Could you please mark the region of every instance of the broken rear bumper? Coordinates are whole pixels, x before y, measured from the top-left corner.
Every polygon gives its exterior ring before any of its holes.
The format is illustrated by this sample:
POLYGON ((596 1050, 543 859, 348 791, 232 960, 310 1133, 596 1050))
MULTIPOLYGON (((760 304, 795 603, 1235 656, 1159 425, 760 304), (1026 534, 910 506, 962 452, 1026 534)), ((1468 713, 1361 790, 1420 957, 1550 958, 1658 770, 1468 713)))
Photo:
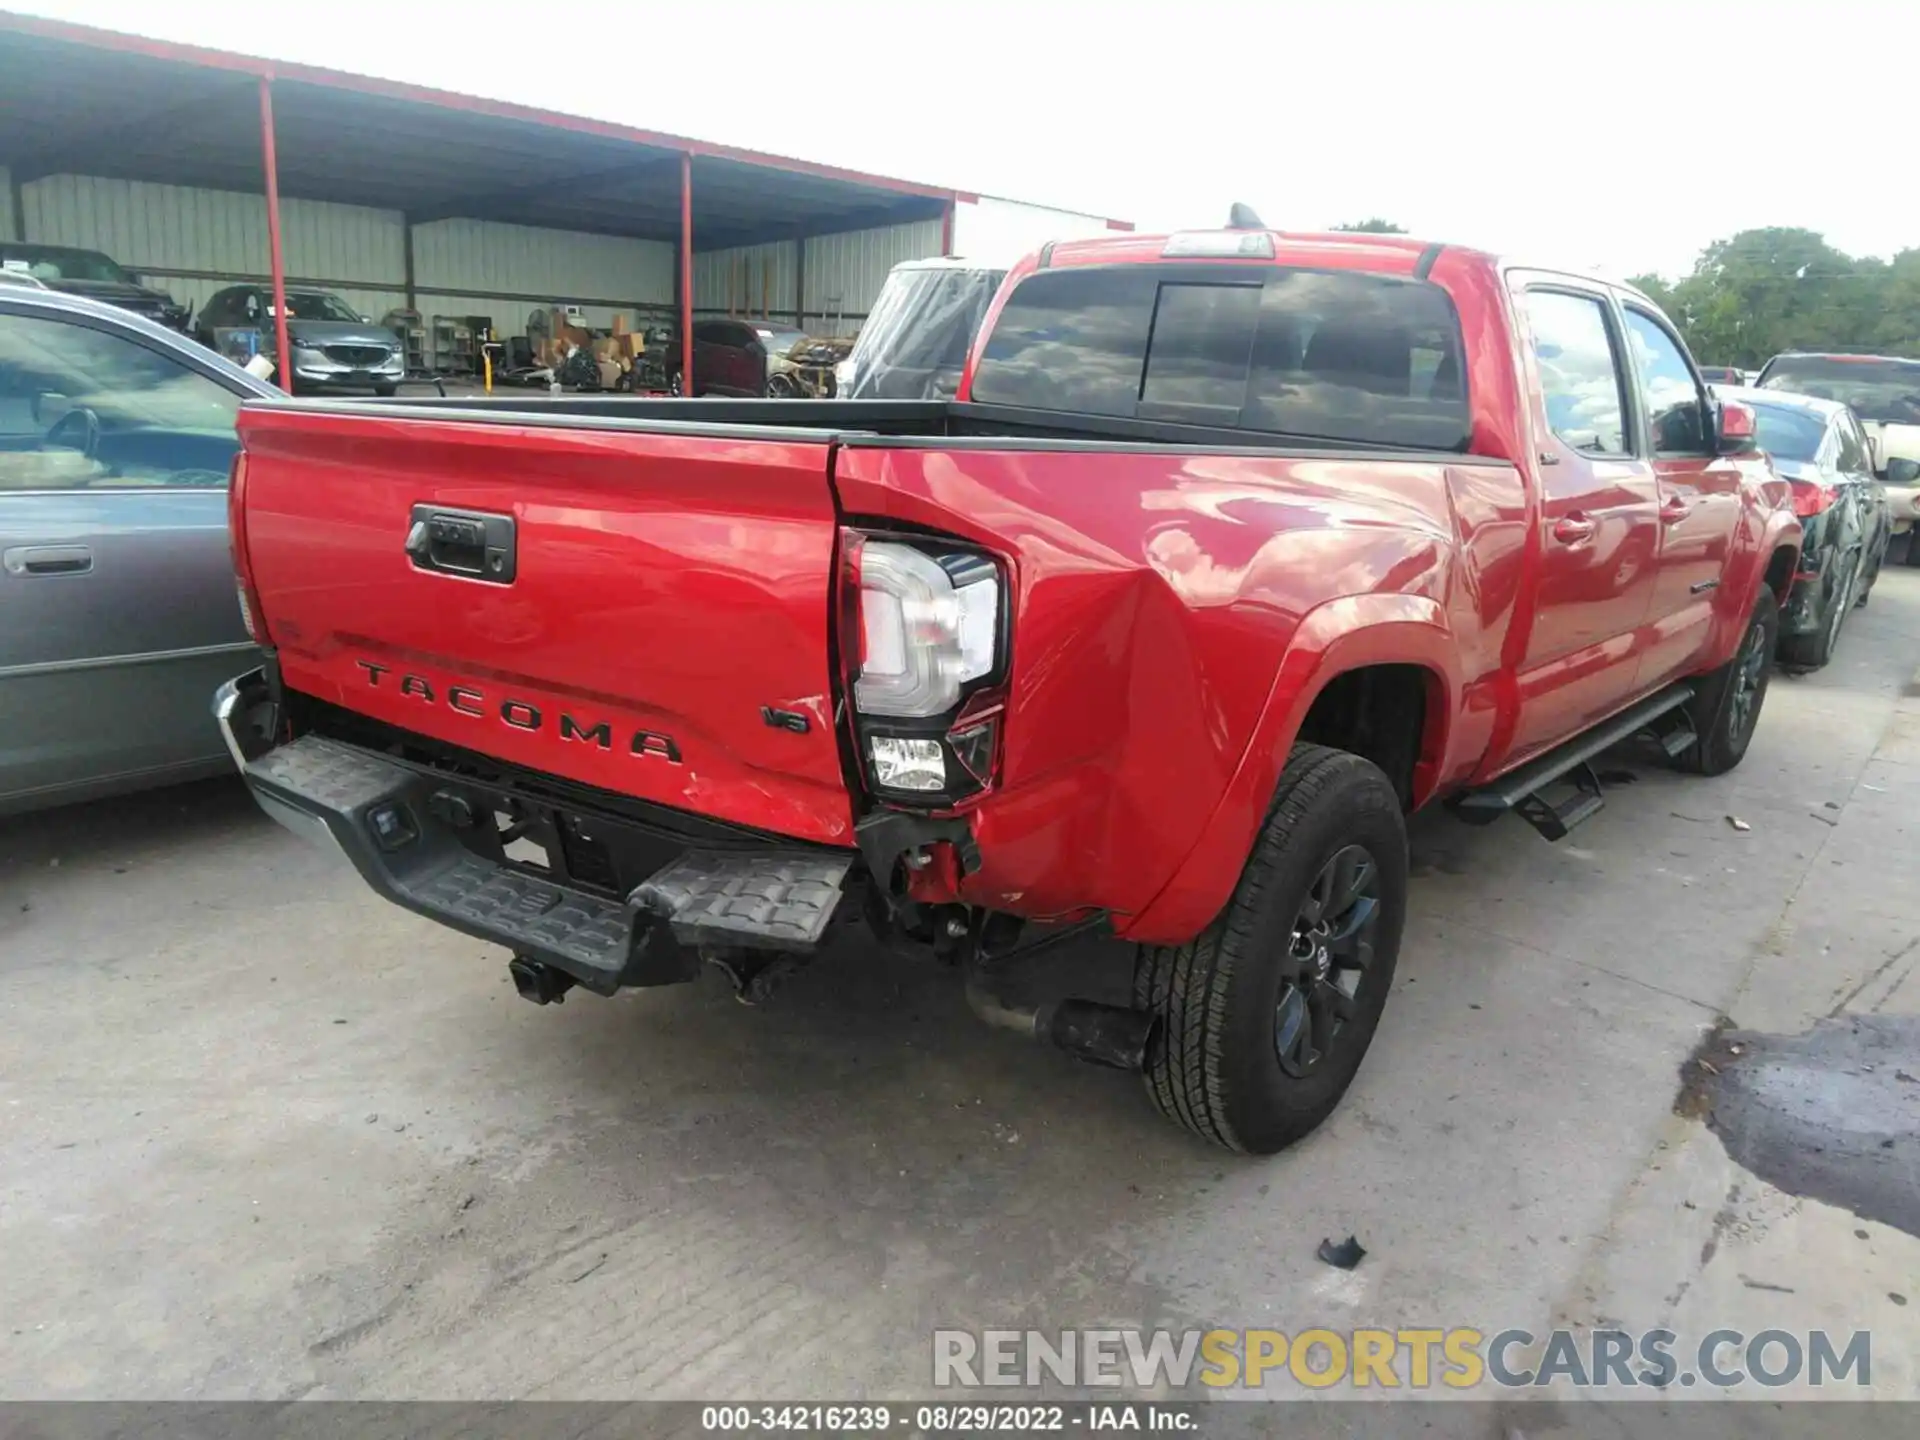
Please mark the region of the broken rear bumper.
POLYGON ((559 970, 587 989, 607 995, 624 986, 670 983, 693 978, 702 946, 730 946, 804 953, 818 947, 841 906, 855 852, 768 844, 662 853, 663 864, 625 892, 573 883, 506 856, 495 815, 516 810, 521 802, 499 789, 411 765, 379 752, 315 734, 282 741, 277 705, 262 671, 253 671, 219 688, 213 709, 228 748, 263 811, 297 834, 339 849, 375 890, 405 908, 559 970))

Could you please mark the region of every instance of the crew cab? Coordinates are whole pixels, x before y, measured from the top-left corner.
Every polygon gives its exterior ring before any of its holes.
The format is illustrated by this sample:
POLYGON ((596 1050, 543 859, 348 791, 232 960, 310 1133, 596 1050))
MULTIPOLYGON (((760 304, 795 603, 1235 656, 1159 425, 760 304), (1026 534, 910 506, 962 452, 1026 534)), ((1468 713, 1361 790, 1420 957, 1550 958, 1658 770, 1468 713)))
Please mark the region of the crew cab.
POLYGON ((1634 289, 1402 237, 1229 230, 1052 244, 1015 266, 997 293, 953 402, 566 399, 549 405, 263 401, 243 407, 230 517, 242 604, 268 662, 222 689, 215 710, 256 798, 277 819, 336 844, 374 888, 406 907, 506 948, 517 987, 531 1000, 688 980, 713 961, 751 998, 852 925, 955 963, 982 1018, 1143 1075, 1158 1107, 1205 1139, 1246 1152, 1277 1150, 1330 1114, 1362 1061, 1388 993, 1406 914, 1406 814, 1437 801, 1478 822, 1515 810, 1551 839, 1600 808, 1592 755, 1645 731, 1685 768, 1711 776, 1740 763, 1759 717, 1801 528, 1740 403, 1714 401, 1665 316, 1634 289), (1130 1003, 1012 1000, 1037 950, 1087 933, 1109 936, 1130 1003))

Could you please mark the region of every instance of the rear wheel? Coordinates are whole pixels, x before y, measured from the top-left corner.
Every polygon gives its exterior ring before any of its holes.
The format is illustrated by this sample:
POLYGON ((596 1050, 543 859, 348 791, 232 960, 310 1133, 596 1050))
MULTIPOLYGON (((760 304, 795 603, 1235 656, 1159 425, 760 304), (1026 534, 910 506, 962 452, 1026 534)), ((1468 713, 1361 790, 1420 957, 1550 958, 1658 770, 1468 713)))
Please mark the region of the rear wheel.
POLYGON ((1158 1016, 1144 1070, 1148 1092, 1163 1114, 1203 1138, 1238 1152, 1272 1153, 1313 1131, 1338 1105, 1370 1045, 1391 985, 1404 920, 1407 871, 1406 828, 1394 786, 1379 768, 1359 756, 1318 746, 1295 746, 1258 839, 1227 908, 1201 936, 1183 947, 1140 947, 1135 969, 1134 1004, 1158 1016))
POLYGON ((1679 766, 1702 775, 1719 775, 1739 765, 1753 736, 1768 686, 1778 634, 1779 608, 1772 591, 1763 584, 1760 588, 1741 642, 1730 662, 1698 679, 1696 693, 1688 708, 1698 738, 1694 745, 1681 753, 1679 766))
POLYGON ((1830 662, 1846 617, 1851 611, 1860 580, 1859 559, 1857 556, 1839 581, 1817 630, 1810 634, 1784 636, 1779 643, 1780 658, 1784 663, 1804 669, 1820 668, 1830 662))

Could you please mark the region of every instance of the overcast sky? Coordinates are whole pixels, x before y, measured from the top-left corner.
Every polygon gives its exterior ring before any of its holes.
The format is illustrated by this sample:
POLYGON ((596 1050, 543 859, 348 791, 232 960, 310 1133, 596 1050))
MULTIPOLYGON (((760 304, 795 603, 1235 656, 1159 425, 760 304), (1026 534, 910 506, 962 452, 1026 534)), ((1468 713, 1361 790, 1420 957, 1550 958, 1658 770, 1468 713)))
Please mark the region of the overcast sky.
POLYGON ((1753 225, 1804 225, 1850 253, 1886 255, 1920 243, 1920 209, 1911 184, 1920 8, 1913 0, 1825 0, 1813 6, 1715 0, 1324 0, 1168 0, 1032 1, 689 0, 673 5, 630 0, 470 0, 461 4, 349 1, 278 5, 252 0, 3 0, 12 7, 73 21, 453 89, 925 182, 1126 218, 1152 229, 1223 223, 1231 200, 1246 200, 1274 227, 1311 229, 1379 214, 1427 237, 1618 273, 1684 273, 1706 243, 1753 225))

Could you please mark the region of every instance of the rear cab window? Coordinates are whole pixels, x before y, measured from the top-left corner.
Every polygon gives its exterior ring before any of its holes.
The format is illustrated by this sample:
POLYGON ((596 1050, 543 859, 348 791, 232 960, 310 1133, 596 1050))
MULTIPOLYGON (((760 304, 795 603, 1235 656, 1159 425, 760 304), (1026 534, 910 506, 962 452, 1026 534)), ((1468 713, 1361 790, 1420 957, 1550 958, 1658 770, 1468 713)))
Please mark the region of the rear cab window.
POLYGON ((1430 282, 1364 272, 1219 265, 1132 264, 1043 270, 1023 279, 1005 304, 977 365, 971 394, 975 403, 1233 429, 1343 445, 1464 452, 1471 432, 1458 317, 1446 292, 1430 282))

